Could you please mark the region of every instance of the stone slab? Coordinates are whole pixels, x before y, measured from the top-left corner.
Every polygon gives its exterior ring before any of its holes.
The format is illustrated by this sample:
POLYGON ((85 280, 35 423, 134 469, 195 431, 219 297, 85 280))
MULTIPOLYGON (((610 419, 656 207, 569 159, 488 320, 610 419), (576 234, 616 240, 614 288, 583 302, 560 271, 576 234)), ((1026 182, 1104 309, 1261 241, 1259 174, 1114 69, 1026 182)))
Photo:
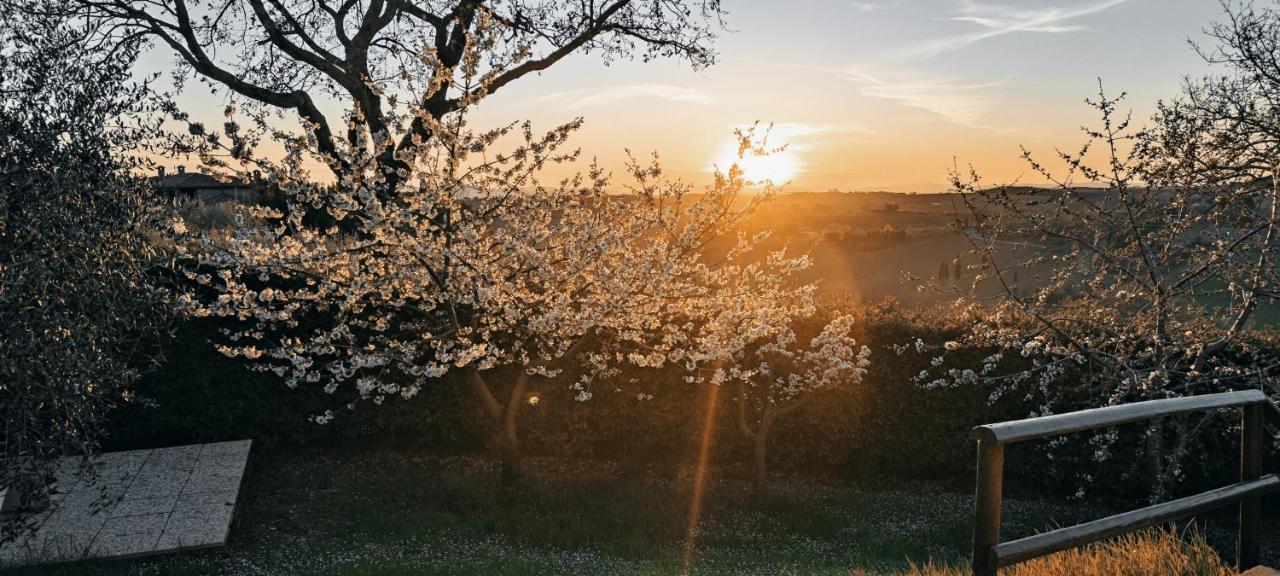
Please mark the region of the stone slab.
POLYGON ((24 565, 88 559, 119 558, 225 545, 229 534, 252 441, 246 440, 102 454, 88 461, 76 458, 63 459, 55 468, 50 509, 23 519, 29 528, 12 541, 0 545, 0 568, 24 565))
POLYGON ((1242 573, 1241 576, 1280 576, 1280 572, 1265 566, 1259 566, 1242 573))

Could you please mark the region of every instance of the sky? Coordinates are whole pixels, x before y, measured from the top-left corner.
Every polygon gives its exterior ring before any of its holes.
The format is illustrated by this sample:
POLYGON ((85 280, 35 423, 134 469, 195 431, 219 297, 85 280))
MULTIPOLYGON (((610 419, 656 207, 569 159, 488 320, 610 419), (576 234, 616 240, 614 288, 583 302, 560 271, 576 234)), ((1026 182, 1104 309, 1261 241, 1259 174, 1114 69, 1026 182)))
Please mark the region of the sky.
MULTIPOLYGON (((725 0, 727 28, 715 43, 720 58, 714 66, 697 71, 678 61, 603 63, 596 55, 573 55, 540 74, 510 85, 481 103, 471 120, 485 126, 526 119, 546 130, 581 115, 586 123, 573 140, 587 158, 596 157, 615 172, 622 168, 628 148, 640 157, 658 151, 667 171, 683 178, 706 181, 714 164, 725 165, 732 155, 733 129, 757 121, 773 125, 771 144, 788 144, 785 152, 750 168, 762 175, 786 181, 790 191, 849 190, 944 191, 950 168, 976 166, 987 182, 1034 181, 1019 156, 1019 145, 1051 155, 1054 147, 1075 148, 1084 140, 1079 128, 1094 117, 1082 100, 1097 94, 1099 77, 1110 93, 1126 92, 1136 118, 1148 117, 1158 99, 1176 96, 1183 78, 1210 70, 1187 42, 1203 39, 1202 30, 1221 15, 1215 0, 1007 0, 997 3, 962 0, 725 0)), ((217 104, 204 97, 197 104, 212 108, 217 104)))

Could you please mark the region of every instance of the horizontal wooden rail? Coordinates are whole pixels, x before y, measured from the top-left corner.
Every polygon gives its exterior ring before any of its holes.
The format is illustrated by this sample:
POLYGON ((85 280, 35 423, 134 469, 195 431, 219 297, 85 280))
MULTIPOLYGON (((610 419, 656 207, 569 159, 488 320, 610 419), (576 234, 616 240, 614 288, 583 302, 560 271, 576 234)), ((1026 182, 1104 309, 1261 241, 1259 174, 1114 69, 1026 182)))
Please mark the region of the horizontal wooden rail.
POLYGON ((1222 408, 1232 408, 1255 404, 1269 403, 1267 396, 1261 390, 1245 390, 1233 392, 1147 401, 981 426, 974 428, 970 436, 979 441, 1005 444, 1121 424, 1142 421, 1169 415, 1222 408))
POLYGON ((1180 499, 1170 501, 1074 526, 1063 528, 1000 544, 993 548, 995 566, 1001 567, 1044 555, 1080 546, 1165 522, 1193 516, 1212 509, 1271 492, 1280 490, 1280 477, 1273 474, 1254 480, 1240 483, 1180 499))
POLYGON ((1239 502, 1239 535, 1237 565, 1242 571, 1257 565, 1260 553, 1261 515, 1261 496, 1280 489, 1280 475, 1262 476, 1263 430, 1267 420, 1280 428, 1280 411, 1260 389, 1215 394, 1155 400, 974 427, 971 436, 977 441, 978 455, 973 543, 973 573, 977 576, 995 576, 999 568, 1036 557, 1086 544, 1163 522, 1189 516, 1234 502, 1239 502), (1063 528, 1001 544, 1000 533, 1004 454, 1006 444, 1115 425, 1154 419, 1170 415, 1225 408, 1242 408, 1240 456, 1240 482, 1231 486, 1070 527, 1063 528))

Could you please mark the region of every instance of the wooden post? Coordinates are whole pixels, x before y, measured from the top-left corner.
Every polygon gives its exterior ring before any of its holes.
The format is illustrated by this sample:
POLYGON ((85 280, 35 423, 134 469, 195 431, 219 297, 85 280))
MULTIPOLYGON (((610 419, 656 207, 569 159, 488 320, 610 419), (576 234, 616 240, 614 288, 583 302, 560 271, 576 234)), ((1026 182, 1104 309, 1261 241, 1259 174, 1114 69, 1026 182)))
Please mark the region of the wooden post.
MULTIPOLYGON (((1242 482, 1253 480, 1261 477, 1263 453, 1263 404, 1250 404, 1243 407, 1241 445, 1240 478, 1242 482)), ((1258 565, 1260 561, 1261 517, 1261 495, 1241 499, 1239 506, 1239 525, 1237 567, 1242 572, 1258 565)))
POLYGON ((993 548, 999 543, 1001 515, 1004 445, 1000 442, 978 441, 978 451, 975 496, 975 520, 973 536, 973 556, 972 563, 974 576, 996 576, 998 567, 993 556, 993 548))

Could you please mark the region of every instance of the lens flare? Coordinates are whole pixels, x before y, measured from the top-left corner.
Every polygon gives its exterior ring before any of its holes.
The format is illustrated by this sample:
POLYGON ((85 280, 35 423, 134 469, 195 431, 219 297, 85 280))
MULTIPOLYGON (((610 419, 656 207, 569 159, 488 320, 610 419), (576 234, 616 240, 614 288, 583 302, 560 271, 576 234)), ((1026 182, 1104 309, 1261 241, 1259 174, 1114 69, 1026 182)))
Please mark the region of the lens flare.
POLYGON ((682 573, 687 575, 692 565, 696 544, 697 530, 701 515, 706 479, 708 473, 710 450, 714 434, 716 413, 720 386, 712 384, 708 386, 707 403, 704 413, 704 421, 694 478, 692 494, 685 535, 681 566, 682 573))

